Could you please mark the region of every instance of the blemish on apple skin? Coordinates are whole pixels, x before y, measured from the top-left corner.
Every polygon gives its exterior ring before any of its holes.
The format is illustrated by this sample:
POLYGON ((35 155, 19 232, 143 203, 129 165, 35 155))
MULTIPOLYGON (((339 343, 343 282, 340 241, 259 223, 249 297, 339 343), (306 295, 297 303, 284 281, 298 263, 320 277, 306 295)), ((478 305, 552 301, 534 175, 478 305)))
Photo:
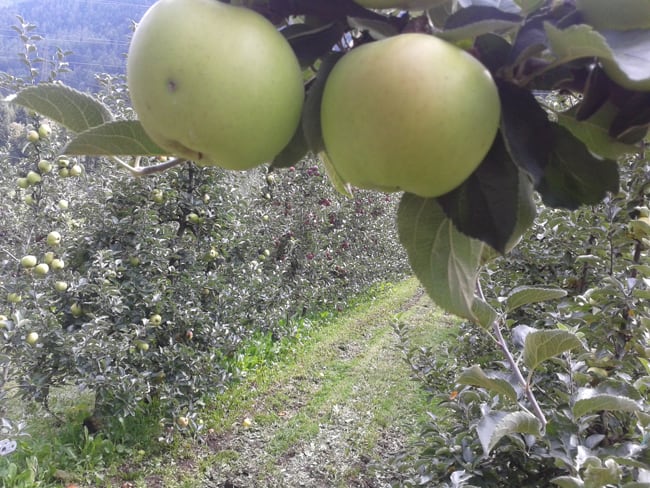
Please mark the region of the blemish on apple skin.
POLYGON ((168 90, 170 93, 174 93, 177 89, 177 85, 175 81, 173 79, 169 79, 171 80, 168 80, 167 85, 168 90))

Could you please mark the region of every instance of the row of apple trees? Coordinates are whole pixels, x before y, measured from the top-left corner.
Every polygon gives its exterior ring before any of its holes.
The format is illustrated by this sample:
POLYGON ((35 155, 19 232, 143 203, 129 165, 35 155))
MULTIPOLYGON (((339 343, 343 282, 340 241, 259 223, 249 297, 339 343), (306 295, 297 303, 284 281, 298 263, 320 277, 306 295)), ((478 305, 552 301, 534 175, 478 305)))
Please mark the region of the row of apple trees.
MULTIPOLYGON (((349 298, 382 281, 394 279, 406 272, 406 259, 396 240, 393 216, 396 198, 363 191, 350 200, 335 193, 316 161, 308 159, 282 171, 226 172, 215 168, 201 169, 190 162, 155 177, 135 178, 102 158, 61 157, 61 148, 69 141, 67 131, 38 115, 9 105, 2 107, 7 128, 0 152, 0 175, 2 228, 0 235, 0 405, 8 405, 10 396, 39 401, 47 409, 56 386, 73 385, 95 394, 97 413, 104 416, 136 414, 143 404, 159 398, 169 418, 188 415, 205 394, 217 393, 241 372, 241 345, 256 341, 266 344, 298 334, 316 312, 342 310, 349 298)), ((116 114, 131 117, 122 78, 97 77, 103 88, 97 96, 116 114)), ((20 80, 8 80, 3 89, 13 92, 20 80)))
POLYGON ((413 368, 414 376, 440 406, 420 434, 414 458, 400 458, 395 462, 407 475, 406 487, 427 484, 450 487, 557 486, 574 488, 612 486, 638 487, 650 484, 650 454, 647 443, 650 427, 649 406, 650 365, 649 328, 650 324, 648 252, 650 248, 650 158, 643 154, 621 161, 622 189, 599 204, 572 211, 542 207, 535 223, 507 259, 500 258, 484 268, 479 279, 487 300, 502 313, 506 326, 503 338, 523 370, 547 422, 542 436, 538 426, 523 417, 517 405, 526 395, 509 364, 505 362, 500 339, 465 322, 458 341, 446 345, 446 354, 409 347, 407 328, 401 331, 405 356, 413 368), (531 285, 557 288, 568 292, 564 298, 527 304, 517 303, 519 293, 531 285), (546 344, 533 346, 536 334, 556 329, 558 338, 545 337, 546 344))

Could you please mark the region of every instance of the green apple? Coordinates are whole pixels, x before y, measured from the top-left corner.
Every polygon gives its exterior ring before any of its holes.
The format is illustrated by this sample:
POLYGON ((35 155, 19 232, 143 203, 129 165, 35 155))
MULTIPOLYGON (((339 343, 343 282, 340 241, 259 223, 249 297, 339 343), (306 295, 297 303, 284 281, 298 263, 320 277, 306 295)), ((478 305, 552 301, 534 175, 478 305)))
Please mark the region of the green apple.
POLYGON ((33 346, 34 345, 38 342, 39 337, 38 333, 34 332, 31 332, 27 334, 26 339, 25 339, 28 344, 33 346))
POLYGON ((49 265, 45 263, 40 263, 34 267, 34 273, 38 275, 43 276, 47 275, 50 269, 49 265))
POLYGON ((447 0, 353 0, 358 4, 366 8, 377 9, 397 8, 411 10, 424 10, 447 2, 447 0))
POLYGON ((165 150, 204 165, 217 165, 224 168, 242 170, 251 168, 272 160, 289 142, 299 124, 304 97, 303 79, 300 66, 290 45, 268 20, 253 10, 213 0, 159 0, 143 16, 132 38, 127 59, 127 82, 133 106, 144 129, 153 140, 165 150))
POLYGON ((188 427, 189 423, 189 419, 187 417, 181 416, 177 418, 176 422, 179 427, 184 428, 188 427))
POLYGON ((58 202, 58 206, 60 210, 66 210, 69 208, 69 204, 68 200, 62 199, 58 202))
POLYGON ((55 290, 62 292, 67 290, 68 286, 67 282, 63 281, 56 281, 54 285, 55 290))
POLYGON ((83 167, 79 164, 74 164, 73 166, 69 168, 69 175, 72 177, 77 177, 81 175, 83 171, 83 167))
POLYGON ((187 215, 187 219, 190 223, 195 224, 199 223, 200 219, 200 218, 196 213, 192 212, 187 215))
POLYGON ((28 141, 29 142, 33 143, 38 142, 40 138, 39 133, 35 130, 31 130, 27 132, 27 136, 26 137, 28 141))
POLYGON ((83 310, 81 306, 77 303, 73 303, 70 308, 71 314, 75 317, 79 317, 83 314, 83 310))
POLYGON ((58 174, 61 177, 65 177, 63 178, 70 176, 70 173, 68 168, 63 167, 59 169, 58 174))
POLYGON ((19 188, 24 189, 28 188, 29 187, 29 183, 26 177, 19 177, 17 180, 17 184, 19 188))
POLYGON ((581 12, 585 22, 600 30, 619 30, 650 29, 650 0, 576 0, 576 9, 581 12))
POLYGON ((43 262, 44 262, 49 265, 51 265, 52 261, 54 260, 55 256, 53 252, 49 251, 50 252, 46 252, 43 257, 43 262))
POLYGON ((47 244, 54 247, 60 245, 62 237, 60 233, 56 231, 53 231, 48 234, 47 239, 47 244))
POLYGON ((20 263, 21 261, 21 266, 24 268, 31 268, 35 267, 38 261, 35 255, 27 255, 23 257, 22 257, 20 263))
POLYGON ((48 138, 51 134, 52 130, 50 125, 46 123, 42 123, 38 128, 38 133, 40 138, 48 138))
POLYGON ((164 202, 164 194, 162 190, 158 189, 154 189, 151 194, 151 198, 154 202, 159 204, 164 202))
POLYGON ((52 169, 52 165, 49 161, 45 160, 40 160, 38 163, 38 167, 39 171, 43 174, 45 174, 49 173, 52 169))
POLYGON ((7 295, 7 300, 11 303, 18 303, 22 301, 22 297, 20 294, 13 292, 12 292, 7 295))
POLYGON ((58 167, 61 168, 66 168, 70 165, 70 161, 69 159, 64 157, 60 157, 57 161, 58 167))
POLYGON ((149 319, 149 323, 154 326, 160 326, 162 322, 162 318, 161 315, 157 314, 152 314, 149 319))
POLYGON ((56 258, 52 260, 51 265, 52 269, 56 271, 64 269, 65 265, 64 261, 62 259, 56 258))
POLYGON ((135 342, 136 346, 139 350, 140 350, 144 352, 148 351, 150 346, 149 345, 146 341, 142 341, 140 340, 135 342))
POLYGON ((31 195, 26 195, 23 199, 24 203, 28 205, 31 205, 35 203, 35 199, 34 199, 33 195, 29 194, 31 195))
POLYGON ((409 33, 366 44, 350 51, 335 65, 325 85, 321 108, 322 133, 329 160, 343 180, 359 187, 389 192, 404 191, 425 197, 441 196, 459 186, 480 164, 494 141, 500 120, 500 102, 496 86, 488 70, 474 57, 453 45, 431 35, 409 33))
POLYGON ((139 257, 137 256, 132 256, 129 258, 129 262, 132 266, 136 266, 140 265, 141 262, 139 257))
POLYGON ((34 171, 29 171, 26 177, 27 180, 30 185, 33 185, 38 183, 42 181, 41 175, 34 171))

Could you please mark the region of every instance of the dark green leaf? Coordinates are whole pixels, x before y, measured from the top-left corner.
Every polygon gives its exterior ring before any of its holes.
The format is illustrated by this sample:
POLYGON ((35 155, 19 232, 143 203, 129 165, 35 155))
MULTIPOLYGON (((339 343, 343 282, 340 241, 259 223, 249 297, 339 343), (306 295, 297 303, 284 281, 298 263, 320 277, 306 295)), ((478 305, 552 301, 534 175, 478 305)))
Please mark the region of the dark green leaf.
POLYGON ((61 84, 42 84, 29 87, 12 96, 6 98, 5 100, 31 109, 75 132, 81 132, 111 121, 112 117, 108 109, 100 102, 88 95, 61 84))
POLYGON ((541 424, 538 418, 526 411, 510 412, 504 417, 498 421, 491 437, 486 454, 492 450, 504 436, 514 434, 526 434, 536 436, 541 435, 541 424))
POLYGON ((611 51, 611 56, 601 56, 606 59, 612 58, 616 66, 628 80, 634 83, 644 83, 650 90, 650 30, 634 30, 632 31, 605 31, 600 33, 604 38, 611 51))
POLYGON ((619 395, 598 393, 596 390, 589 388, 582 388, 578 393, 578 399, 573 406, 573 413, 576 419, 592 413, 602 411, 612 411, 635 412, 641 409, 639 405, 635 400, 619 395))
POLYGON ((469 368, 465 369, 458 378, 457 383, 467 385, 483 388, 495 394, 498 394, 513 401, 517 401, 517 394, 513 386, 506 380, 499 378, 490 377, 478 365, 474 365, 469 368))
POLYGON ((595 66, 589 73, 584 91, 582 100, 578 105, 575 112, 575 118, 579 121, 583 121, 593 116, 607 101, 609 97, 610 87, 610 81, 601 67, 595 66))
POLYGON ((479 36, 475 41, 474 46, 478 53, 480 61, 484 64, 493 75, 503 66, 508 63, 508 58, 511 48, 510 44, 502 37, 492 33, 479 36))
POLYGON ((457 230, 436 199, 427 199, 410 194, 404 194, 398 210, 398 229, 400 240, 407 252, 412 269, 432 299, 443 309, 458 316, 479 322, 473 309, 475 300, 474 294, 481 255, 485 245, 480 241, 471 238, 457 230))
POLYGON ((486 243, 501 253, 505 253, 507 244, 514 231, 517 220, 518 200, 518 169, 512 161, 501 138, 497 136, 491 149, 479 167, 461 186, 438 198, 446 214, 461 232, 486 243))
POLYGON ((316 78, 308 89, 302 115, 302 123, 304 135, 309 148, 315 155, 324 150, 324 145, 322 133, 320 117, 322 96, 327 78, 338 60, 342 57, 343 53, 336 53, 332 52, 322 60, 316 78))
POLYGON ((550 162, 546 168, 544 177, 537 188, 545 204, 554 207, 561 207, 571 209, 575 209, 584 204, 595 204, 599 202, 606 196, 607 192, 617 192, 619 187, 619 178, 617 165, 614 161, 598 159, 592 155, 584 144, 563 127, 555 126, 555 139, 550 158, 550 162))
POLYGON ((538 365, 547 360, 569 350, 581 347, 582 344, 575 334, 564 330, 555 329, 553 330, 541 330, 532 332, 526 335, 523 356, 524 363, 530 370, 534 370, 538 365))
POLYGON ((310 66, 319 58, 328 53, 333 45, 342 38, 343 32, 341 24, 332 22, 324 25, 314 26, 303 23, 293 23, 280 31, 287 39, 300 63, 303 68, 310 66))
POLYGON ((142 155, 166 155, 170 153, 160 147, 150 139, 138 121, 117 121, 104 124, 90 129, 79 134, 64 148, 63 153, 73 155, 104 155, 108 156, 129 155, 137 156, 142 155))
POLYGON ((440 34, 442 38, 456 41, 475 37, 486 34, 506 31, 519 25, 522 19, 519 15, 507 13, 494 7, 484 6, 472 6, 459 10, 448 18, 445 24, 444 29, 440 34))
POLYGON ((508 295, 506 301, 506 309, 509 313, 520 307, 534 303, 562 298, 566 296, 567 292, 564 290, 556 288, 549 288, 533 286, 519 286, 512 290, 508 295))
POLYGON ((542 179, 549 160, 554 138, 553 125, 548 119, 547 113, 543 110, 530 91, 508 83, 499 83, 499 91, 502 107, 502 113, 501 130, 507 149, 516 165, 530 175, 536 186, 542 179))
POLYGON ((350 26, 360 31, 366 31, 374 39, 379 40, 400 34, 396 27, 387 21, 382 21, 378 19, 348 17, 348 22, 350 26))

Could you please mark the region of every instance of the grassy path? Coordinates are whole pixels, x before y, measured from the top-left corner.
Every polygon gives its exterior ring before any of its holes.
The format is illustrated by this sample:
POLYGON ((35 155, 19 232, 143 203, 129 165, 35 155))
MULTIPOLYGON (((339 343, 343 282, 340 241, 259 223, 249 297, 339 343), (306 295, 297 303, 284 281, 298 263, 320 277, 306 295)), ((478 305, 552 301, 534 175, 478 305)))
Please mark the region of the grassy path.
POLYGON ((212 416, 205 421, 214 431, 182 449, 184 458, 166 461, 146 478, 142 486, 231 488, 272 487, 383 487, 398 479, 398 475, 380 467, 383 461, 398 453, 414 430, 427 408, 425 396, 409 378, 409 370, 396 347, 398 340, 393 328, 396 319, 409 325, 412 342, 423 345, 440 343, 455 334, 455 322, 435 309, 413 279, 396 286, 391 292, 342 316, 330 325, 317 331, 289 360, 261 371, 228 393, 221 403, 212 407, 212 416))

